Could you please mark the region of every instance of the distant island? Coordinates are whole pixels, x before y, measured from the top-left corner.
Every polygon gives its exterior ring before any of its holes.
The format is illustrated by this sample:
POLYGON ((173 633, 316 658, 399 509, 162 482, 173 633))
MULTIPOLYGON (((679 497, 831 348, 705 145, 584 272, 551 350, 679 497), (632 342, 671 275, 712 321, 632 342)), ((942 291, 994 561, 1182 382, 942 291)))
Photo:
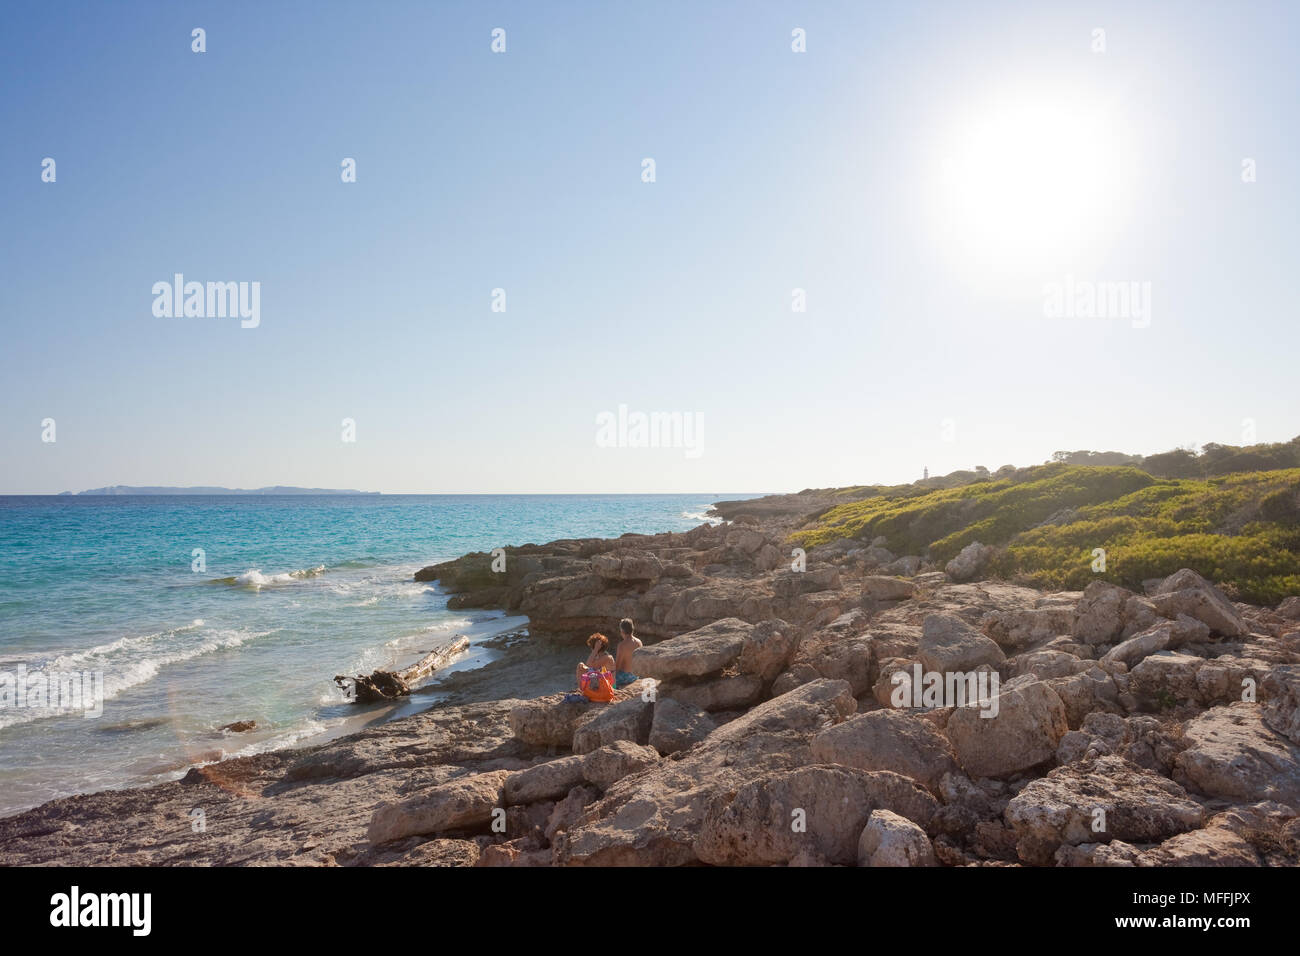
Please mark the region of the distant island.
POLYGON ((381 492, 365 492, 349 489, 336 489, 308 488, 293 486, 272 486, 255 489, 233 489, 224 487, 208 486, 177 487, 167 486, 125 486, 118 485, 87 490, 79 492, 63 492, 62 495, 94 495, 98 496, 117 495, 123 496, 128 495, 379 495, 381 492))

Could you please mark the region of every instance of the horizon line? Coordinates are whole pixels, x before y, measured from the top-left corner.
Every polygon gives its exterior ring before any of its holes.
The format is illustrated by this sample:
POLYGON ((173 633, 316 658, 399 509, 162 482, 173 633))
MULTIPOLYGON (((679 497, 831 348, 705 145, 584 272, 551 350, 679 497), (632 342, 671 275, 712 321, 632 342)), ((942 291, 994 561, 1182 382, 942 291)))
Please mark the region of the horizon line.
MULTIPOLYGON (((157 498, 180 497, 265 497, 288 498, 294 497, 405 496, 643 496, 652 495, 697 496, 708 497, 712 492, 652 491, 622 492, 524 492, 512 491, 490 492, 457 492, 453 491, 421 492, 339 491, 325 490, 318 492, 265 492, 234 489, 222 492, 145 492, 130 494, 91 494, 84 492, 0 492, 0 497, 69 497, 92 498, 144 497, 157 498)), ((763 496, 795 494, 799 492, 768 492, 728 492, 724 494, 763 496)))

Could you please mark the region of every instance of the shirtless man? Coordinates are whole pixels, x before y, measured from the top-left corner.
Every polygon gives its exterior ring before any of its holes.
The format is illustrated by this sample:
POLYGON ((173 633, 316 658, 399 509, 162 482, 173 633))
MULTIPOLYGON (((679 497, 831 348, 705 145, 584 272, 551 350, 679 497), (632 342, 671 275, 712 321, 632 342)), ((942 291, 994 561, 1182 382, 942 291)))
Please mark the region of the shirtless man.
POLYGON ((615 670, 616 688, 623 687, 637 680, 637 675, 632 672, 632 665, 635 652, 643 646, 643 642, 635 636, 633 620, 624 618, 620 623, 621 642, 617 648, 615 670))

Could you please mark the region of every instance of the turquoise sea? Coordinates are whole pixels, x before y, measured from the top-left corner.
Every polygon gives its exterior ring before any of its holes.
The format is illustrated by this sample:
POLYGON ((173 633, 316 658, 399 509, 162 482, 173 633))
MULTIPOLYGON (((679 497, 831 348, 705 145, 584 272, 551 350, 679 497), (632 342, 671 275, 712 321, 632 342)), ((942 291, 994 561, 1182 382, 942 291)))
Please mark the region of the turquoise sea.
MULTIPOLYGON (((705 521, 710 502, 747 495, 723 493, 694 495, 268 496, 102 496, 0 497, 0 673, 101 673, 104 704, 97 718, 0 699, 0 816, 64 795, 173 779, 195 763, 301 744, 354 726, 358 707, 347 703, 331 677, 410 663, 434 646, 462 632, 477 642, 525 622, 488 611, 451 612, 439 587, 411 580, 418 567, 473 551, 563 538, 686 530, 705 521), (244 734, 221 733, 220 726, 255 719, 258 729, 244 734)), ((437 694, 420 694, 404 706, 375 712, 385 718, 430 704, 437 694)), ((473 647, 455 668, 482 666, 494 651, 473 647)))

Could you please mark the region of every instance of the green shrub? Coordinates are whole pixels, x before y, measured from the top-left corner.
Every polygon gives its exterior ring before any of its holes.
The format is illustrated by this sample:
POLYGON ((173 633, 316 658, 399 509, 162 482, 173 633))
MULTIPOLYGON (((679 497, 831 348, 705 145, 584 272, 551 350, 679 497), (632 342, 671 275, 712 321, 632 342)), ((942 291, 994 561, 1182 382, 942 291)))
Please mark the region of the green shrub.
POLYGON ((928 490, 914 486, 872 488, 871 496, 832 507, 791 537, 793 544, 808 548, 846 537, 870 541, 883 534, 889 549, 945 562, 973 540, 999 547, 992 569, 1001 576, 1052 589, 1081 589, 1097 577, 1137 589, 1146 579, 1166 576, 1188 566, 1252 602, 1273 603, 1300 590, 1300 469, 1239 473, 1207 479, 1159 478, 1136 468, 1055 463, 960 487, 928 490), (1093 551, 1099 547, 1106 551, 1106 572, 1093 572, 1093 551))

